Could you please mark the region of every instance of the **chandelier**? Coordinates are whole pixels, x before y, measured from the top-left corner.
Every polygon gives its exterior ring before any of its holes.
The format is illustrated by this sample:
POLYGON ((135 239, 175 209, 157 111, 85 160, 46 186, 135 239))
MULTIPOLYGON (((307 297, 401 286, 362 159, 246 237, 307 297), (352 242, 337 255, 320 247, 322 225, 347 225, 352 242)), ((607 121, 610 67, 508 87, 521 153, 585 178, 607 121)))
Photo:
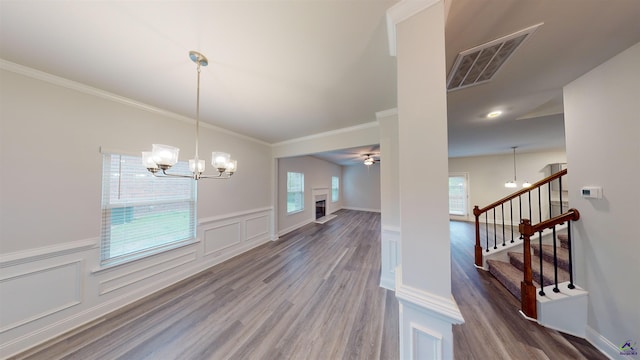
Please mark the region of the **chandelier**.
MULTIPOLYGON (((513 180, 508 181, 503 185, 507 188, 515 188, 517 187, 516 178, 516 159, 515 154, 517 146, 513 146, 515 147, 512 147, 513 151, 513 160, 514 176, 513 180)), ((531 186, 531 184, 527 181, 525 181, 522 185, 523 188, 527 188, 531 186)))
POLYGON ((195 51, 189 51, 189 58, 197 65, 197 85, 196 108, 195 147, 195 158, 189 160, 189 168, 193 174, 175 174, 166 172, 178 162, 179 148, 167 145, 157 144, 152 144, 152 151, 146 152, 142 152, 142 161, 144 166, 156 177, 172 177, 191 178, 198 180, 203 178, 220 179, 228 179, 237 171, 237 161, 230 158, 230 154, 223 152, 213 152, 211 163, 218 174, 207 176, 203 175, 205 168, 205 161, 199 158, 198 154, 199 140, 199 127, 200 117, 199 113, 200 101, 200 78, 201 66, 208 66, 208 59, 202 54, 195 51))

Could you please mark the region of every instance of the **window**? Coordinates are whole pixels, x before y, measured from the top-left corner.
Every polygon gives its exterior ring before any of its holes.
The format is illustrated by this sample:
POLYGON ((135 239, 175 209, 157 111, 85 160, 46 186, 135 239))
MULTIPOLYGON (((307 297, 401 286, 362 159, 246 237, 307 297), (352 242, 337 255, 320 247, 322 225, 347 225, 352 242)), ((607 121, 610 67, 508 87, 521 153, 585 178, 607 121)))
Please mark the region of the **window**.
POLYGON ((304 208, 304 173, 287 172, 287 213, 292 213, 302 211, 304 208))
POLYGON ((332 202, 337 202, 339 199, 339 177, 335 176, 332 176, 332 187, 331 185, 332 193, 332 202))
POLYGON ((466 208, 467 208, 466 201, 467 203, 466 182, 466 174, 462 175, 449 175, 449 214, 454 215, 459 215, 466 216, 467 214, 466 208))
MULTIPOLYGON (((142 165, 141 157, 113 154, 104 154, 103 160, 101 253, 101 264, 112 264, 138 258, 194 240, 196 225, 196 182, 189 178, 174 178, 162 179, 153 177, 142 165)), ((173 168, 178 172, 189 173, 188 163, 179 161, 173 168)))

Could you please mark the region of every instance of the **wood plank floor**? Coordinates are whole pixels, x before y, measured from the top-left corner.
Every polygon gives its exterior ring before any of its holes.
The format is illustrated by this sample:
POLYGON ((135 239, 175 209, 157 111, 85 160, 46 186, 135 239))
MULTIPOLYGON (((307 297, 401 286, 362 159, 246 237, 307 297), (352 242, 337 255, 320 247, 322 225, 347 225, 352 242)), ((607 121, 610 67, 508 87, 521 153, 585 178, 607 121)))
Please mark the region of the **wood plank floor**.
MULTIPOLYGON (((310 224, 283 237, 279 241, 266 244, 192 277, 97 321, 19 355, 16 359, 326 359, 398 359, 399 350, 398 327, 398 305, 393 292, 379 288, 380 254, 380 214, 346 210, 340 210, 336 218, 325 224, 310 224)), ((454 326, 454 342, 456 359, 606 359, 584 340, 568 337, 525 320, 517 313, 519 304, 489 273, 473 268, 473 224, 451 222, 452 266, 452 291, 465 319, 465 324, 454 326)))

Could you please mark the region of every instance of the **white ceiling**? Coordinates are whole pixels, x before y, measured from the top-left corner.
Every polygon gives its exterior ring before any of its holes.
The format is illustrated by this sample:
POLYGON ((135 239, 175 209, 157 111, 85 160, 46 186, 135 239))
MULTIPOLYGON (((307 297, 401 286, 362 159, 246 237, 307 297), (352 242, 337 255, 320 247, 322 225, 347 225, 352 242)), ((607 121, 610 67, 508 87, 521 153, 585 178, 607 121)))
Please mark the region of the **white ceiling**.
MULTIPOLYGON (((260 1, 0 1, 0 58, 101 89, 186 116, 195 117, 195 65, 187 58, 190 50, 200 51, 209 58, 209 66, 202 69, 201 100, 201 120, 271 143, 374 121, 376 112, 396 107, 395 58, 389 55, 384 12, 397 1, 360 0, 260 1)), ((461 156, 508 153, 514 145, 522 152, 564 147, 562 107, 562 86, 640 40, 640 0, 452 0, 446 29, 447 65, 449 69, 459 52, 541 22, 543 26, 515 54, 492 82, 448 93, 449 156, 461 156), (484 115, 495 108, 505 111, 500 118, 488 122, 484 115)))

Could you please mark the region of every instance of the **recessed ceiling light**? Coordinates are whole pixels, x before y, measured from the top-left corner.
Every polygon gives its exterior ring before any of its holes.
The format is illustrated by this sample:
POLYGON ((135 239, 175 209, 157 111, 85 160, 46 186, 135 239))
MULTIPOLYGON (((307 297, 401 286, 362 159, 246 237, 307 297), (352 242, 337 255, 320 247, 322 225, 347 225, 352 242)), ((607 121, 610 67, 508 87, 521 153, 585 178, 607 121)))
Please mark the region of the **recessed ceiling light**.
POLYGON ((493 111, 487 114, 487 118, 495 118, 501 115, 502 113, 502 111, 493 111))

